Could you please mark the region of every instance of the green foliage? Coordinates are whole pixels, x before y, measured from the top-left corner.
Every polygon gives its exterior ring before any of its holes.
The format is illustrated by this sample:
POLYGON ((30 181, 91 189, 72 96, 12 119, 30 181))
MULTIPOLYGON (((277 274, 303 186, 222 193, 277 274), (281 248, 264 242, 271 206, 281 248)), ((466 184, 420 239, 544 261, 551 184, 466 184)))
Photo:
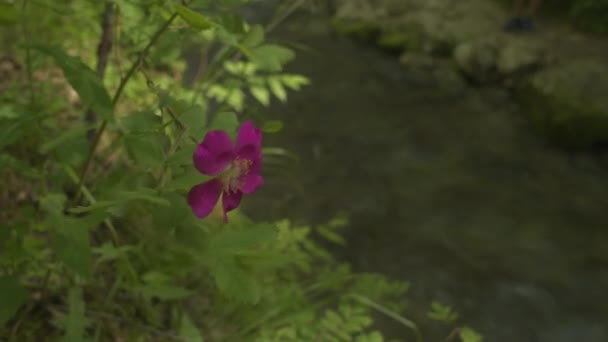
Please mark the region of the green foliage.
MULTIPOLYGON (((219 214, 200 221, 192 213, 186 199, 189 188, 208 179, 192 166, 192 152, 209 130, 223 130, 235 136, 240 124, 251 117, 245 109, 256 102, 268 107, 275 99, 283 102, 309 82, 306 77, 282 72, 295 55, 292 49, 267 41, 263 25, 250 25, 235 13, 247 0, 215 1, 114 0, 110 3, 64 0, 57 2, 31 1, 0 5, 0 23, 9 29, 0 33, 9 53, 23 68, 10 82, 0 81, 0 175, 0 188, 20 198, 1 203, 0 249, 0 340, 38 341, 173 340, 200 341, 384 341, 373 325, 372 311, 381 308, 398 319, 406 308, 404 299, 409 285, 375 274, 358 274, 338 262, 313 237, 338 245, 348 244, 339 231, 349 222, 342 216, 316 227, 294 226, 287 220, 255 223, 236 209, 226 225, 219 214), (194 84, 186 86, 180 81, 187 64, 180 59, 189 45, 209 53, 211 46, 220 46, 194 84), (109 13, 112 32, 104 79, 97 77, 98 45, 103 33, 99 20, 109 13), (98 114, 95 123, 85 118, 89 109, 98 114), (91 139, 91 131, 97 130, 99 139, 91 139)), ((276 168, 298 161, 292 153, 280 147, 263 147, 265 165, 276 168)), ((282 121, 254 118, 267 134, 283 129, 282 121)))

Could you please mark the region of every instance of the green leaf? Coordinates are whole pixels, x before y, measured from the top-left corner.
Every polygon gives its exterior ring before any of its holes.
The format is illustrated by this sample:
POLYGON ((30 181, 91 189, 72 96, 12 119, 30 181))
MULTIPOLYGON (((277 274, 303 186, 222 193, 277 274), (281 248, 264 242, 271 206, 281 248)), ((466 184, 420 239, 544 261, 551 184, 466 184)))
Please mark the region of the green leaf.
POLYGON ((458 314, 452 310, 452 308, 448 306, 445 306, 437 302, 431 302, 431 310, 427 313, 427 317, 431 319, 448 323, 451 323, 458 319, 458 314))
POLYGON ((461 328, 459 332, 459 336, 462 342, 482 342, 483 340, 482 336, 472 329, 468 327, 464 326, 466 327, 461 328))
POLYGON ((117 247, 113 245, 113 244, 109 242, 105 242, 102 246, 93 249, 94 253, 99 255, 98 263, 100 263, 115 260, 121 258, 126 255, 136 247, 128 245, 117 247))
POLYGON ((150 203, 165 206, 170 206, 171 204, 169 201, 162 197, 160 197, 154 189, 145 188, 141 188, 135 191, 118 191, 116 194, 118 198, 122 201, 142 200, 150 203))
POLYGON ((148 132, 144 133, 130 134, 125 137, 125 143, 130 156, 139 165, 146 167, 156 167, 161 165, 165 158, 163 146, 166 144, 166 137, 164 134, 157 132, 148 132))
POLYGON ((206 112, 200 105, 196 105, 189 108, 182 113, 179 118, 180 122, 191 132, 196 136, 201 136, 204 134, 204 130, 206 123, 206 112))
POLYGON ((53 57, 55 61, 63 71, 64 75, 70 84, 78 94, 82 102, 85 106, 90 108, 99 115, 106 119, 111 119, 113 110, 112 101, 101 81, 93 70, 91 69, 78 58, 69 55, 59 47, 51 46, 34 46, 33 48, 49 56, 53 57))
POLYGON ((224 258, 216 260, 217 262, 212 269, 212 272, 219 290, 228 298, 241 302, 254 304, 258 302, 260 297, 260 292, 259 287, 254 278, 243 269, 238 264, 234 258, 224 258))
POLYGON ((49 152, 62 147, 66 145, 71 145, 75 144, 78 139, 84 140, 85 135, 87 131, 96 125, 77 125, 69 128, 70 129, 65 130, 55 137, 47 141, 39 146, 39 152, 43 154, 47 154, 49 152))
POLYGON ((282 84, 278 79, 274 78, 270 78, 269 77, 268 82, 270 89, 272 92, 280 101, 285 102, 287 99, 287 94, 282 84))
POLYGON ((329 227, 320 226, 317 229, 318 233, 322 236, 329 241, 339 245, 344 246, 346 245, 346 241, 343 237, 328 228, 329 227))
POLYGON ((144 132, 156 132, 160 128, 162 123, 160 116, 148 111, 141 111, 132 113, 120 119, 120 124, 123 130, 130 133, 137 132, 141 133, 144 132))
POLYGON ((14 276, 2 276, 0 279, 0 326, 2 326, 13 317, 21 306, 27 302, 29 295, 26 289, 23 288, 19 282, 18 278, 14 276))
POLYGON ((209 130, 223 130, 229 133, 234 133, 237 129, 239 124, 237 116, 234 112, 221 112, 216 114, 215 118, 212 121, 210 125, 209 130))
POLYGON ((309 79, 301 75, 298 75, 289 74, 285 75, 282 75, 281 78, 282 83, 289 88, 293 89, 294 90, 299 90, 303 85, 307 85, 310 83, 309 79))
POLYGON ((185 169, 184 172, 173 177, 163 188, 164 191, 187 190, 191 188, 195 185, 202 183, 209 179, 209 176, 202 175, 201 173, 192 166, 192 167, 185 169))
POLYGON ((210 238, 209 245, 209 255, 215 257, 235 253, 260 243, 272 241, 276 235, 276 226, 269 224, 261 224, 255 227, 231 229, 225 229, 210 238))
POLYGON ((181 320, 179 331, 179 336, 186 341, 191 342, 203 342, 203 338, 200 331, 193 322, 188 314, 184 314, 181 320))
POLYGON ((63 342, 79 342, 83 341, 85 329, 89 323, 85 315, 85 304, 83 299, 82 288, 78 287, 74 287, 69 290, 68 297, 68 314, 65 320, 65 328, 66 332, 63 338, 63 342))
POLYGON ((265 122, 264 123, 262 129, 265 133, 275 133, 281 131, 283 127, 283 122, 278 120, 269 120, 265 122))
POLYGON ((282 70, 283 65, 292 60, 295 56, 294 52, 287 48, 278 45, 266 44, 257 47, 251 50, 250 58, 253 63, 256 64, 259 69, 266 71, 276 72, 282 70))
POLYGON ((56 235, 53 240, 52 244, 56 257, 68 267, 85 278, 88 278, 91 274, 92 251, 90 246, 89 235, 90 226, 83 226, 78 224, 76 219, 70 219, 66 218, 57 222, 58 226, 56 235))
POLYGON ((255 85, 250 87, 250 91, 253 96, 262 104, 267 107, 270 103, 270 93, 269 91, 266 87, 262 86, 255 85))
POLYGON ((18 22, 17 16, 17 12, 15 9, 14 5, 5 3, 0 3, 0 25, 5 26, 9 26, 13 25, 18 22))
POLYGON ((263 26, 259 25, 253 25, 247 33, 243 41, 243 45, 244 45, 251 48, 259 46, 264 40, 265 32, 263 26))
POLYGON ((192 10, 182 5, 176 6, 176 11, 181 18, 189 24, 192 28, 199 30, 205 30, 210 29, 217 26, 215 24, 202 14, 198 12, 192 10))
POLYGON ((238 15, 234 14, 231 14, 222 16, 221 24, 223 28, 232 33, 239 35, 245 33, 245 23, 242 17, 238 15))

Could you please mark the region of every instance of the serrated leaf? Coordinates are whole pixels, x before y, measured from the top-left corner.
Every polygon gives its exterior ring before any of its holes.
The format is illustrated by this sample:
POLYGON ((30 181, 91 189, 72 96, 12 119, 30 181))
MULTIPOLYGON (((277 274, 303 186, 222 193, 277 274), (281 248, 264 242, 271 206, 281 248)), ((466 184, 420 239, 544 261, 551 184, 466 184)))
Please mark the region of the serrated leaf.
POLYGON ((268 133, 275 133, 281 131, 283 127, 283 122, 278 120, 269 120, 265 122, 264 123, 262 127, 263 132, 268 133))
POLYGON ((285 86, 286 86, 294 90, 299 90, 303 85, 307 85, 310 83, 309 79, 301 75, 293 75, 289 74, 287 75, 283 75, 281 76, 281 80, 285 86))
POLYGON ((270 93, 268 89, 266 87, 262 86, 256 86, 258 85, 250 87, 250 91, 253 97, 266 107, 270 104, 270 93))
POLYGON ((21 285, 17 277, 13 276, 2 276, 0 279, 0 326, 2 326, 14 316, 22 305, 26 303, 29 295, 27 290, 21 285))
POLYGON ((223 258, 217 260, 217 262, 212 269, 212 272, 218 288, 224 296, 237 301, 254 304, 258 302, 260 297, 260 292, 259 287, 254 278, 239 266, 234 258, 223 258))
POLYGON ((63 71, 64 75, 70 84, 79 95, 80 99, 85 106, 90 108, 99 115, 108 120, 112 118, 113 106, 112 101, 107 91, 95 72, 80 60, 79 58, 69 55, 59 47, 51 46, 37 46, 33 46, 33 48, 49 56, 53 57, 55 61, 63 71))
POLYGON ((239 124, 237 116, 234 112, 219 112, 214 118, 209 126, 209 130, 223 130, 229 133, 234 133, 237 129, 239 124))
POLYGON ((94 253, 99 255, 98 263, 104 262, 111 261, 121 258, 134 249, 134 246, 128 246, 130 245, 117 247, 110 242, 106 242, 101 246, 93 249, 94 253))
POLYGON ((192 10, 182 5, 176 5, 176 11, 181 18, 185 21, 192 27, 198 30, 205 30, 210 29, 216 26, 215 24, 202 14, 198 12, 192 10))
POLYGON ((265 44, 252 49, 250 52, 250 60, 261 70, 274 72, 281 71, 284 64, 290 61, 295 57, 295 53, 290 49, 277 45, 269 44, 265 44))
POLYGON ((83 298, 82 289, 79 287, 74 287, 69 290, 68 297, 68 314, 65 320, 65 326, 66 332, 62 340, 65 342, 79 342, 83 341, 85 330, 88 324, 88 321, 85 315, 85 304, 83 298))
POLYGON ((287 94, 281 82, 275 78, 270 78, 269 77, 268 82, 269 87, 272 92, 280 101, 285 102, 287 99, 287 94))
POLYGON ((265 32, 263 26, 259 25, 255 25, 250 28, 245 37, 243 41, 243 45, 244 45, 251 48, 259 46, 264 40, 265 32))

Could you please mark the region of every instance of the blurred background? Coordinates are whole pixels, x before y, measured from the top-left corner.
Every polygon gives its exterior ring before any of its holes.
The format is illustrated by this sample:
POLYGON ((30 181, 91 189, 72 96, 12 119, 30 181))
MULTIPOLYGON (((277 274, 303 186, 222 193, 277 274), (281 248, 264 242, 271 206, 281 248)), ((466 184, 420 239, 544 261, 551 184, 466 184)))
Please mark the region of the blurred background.
MULTIPOLYGON (((511 2, 480 0, 343 0, 305 4, 270 36, 297 49, 297 59, 287 69, 310 77, 312 85, 291 96, 287 105, 271 105, 271 114, 285 123, 282 132, 264 137, 267 144, 284 146, 300 157, 289 174, 273 178, 244 209, 255 218, 287 217, 302 222, 324 222, 340 211, 351 220, 346 231, 348 244, 334 251, 360 271, 378 271, 411 282, 409 315, 423 322, 427 303, 434 299, 457 308, 464 320, 483 334, 486 341, 608 341, 608 247, 607 220, 608 159, 604 143, 608 137, 608 26, 608 1, 546 1, 539 7, 532 30, 505 30, 505 25, 514 15, 511 2)), ((250 17, 263 21, 264 5, 251 9, 250 17)), ((386 321, 386 328, 398 337, 401 328, 386 321)), ((425 327, 432 340, 440 341, 442 335, 433 336, 433 326, 425 327)))

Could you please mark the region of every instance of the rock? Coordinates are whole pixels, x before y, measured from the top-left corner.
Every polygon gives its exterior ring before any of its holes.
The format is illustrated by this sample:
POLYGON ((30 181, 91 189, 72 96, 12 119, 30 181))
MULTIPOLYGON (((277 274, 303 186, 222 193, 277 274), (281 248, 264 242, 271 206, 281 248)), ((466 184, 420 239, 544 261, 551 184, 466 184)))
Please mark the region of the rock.
POLYGON ((478 83, 490 83, 502 80, 519 77, 521 75, 533 71, 544 64, 544 45, 539 40, 532 37, 523 38, 497 34, 497 35, 476 40, 464 42, 458 45, 454 51, 453 57, 460 70, 470 79, 478 83))
POLYGON ((499 77, 496 67, 496 62, 499 55, 499 43, 494 39, 484 39, 482 40, 465 42, 458 45, 454 51, 453 57, 459 69, 470 79, 476 83, 482 84, 495 82, 499 77))
POLYGON ((498 72, 503 75, 511 75, 518 74, 535 69, 543 64, 545 54, 543 42, 534 37, 527 37, 523 39, 519 37, 514 37, 505 40, 506 44, 500 49, 496 63, 498 72))
POLYGON ((586 147, 599 143, 608 142, 608 90, 608 66, 600 61, 590 59, 572 61, 546 68, 530 77, 528 81, 517 88, 515 93, 518 101, 537 128, 562 145, 573 147, 586 147))
POLYGON ((332 26, 336 31, 353 37, 361 40, 370 41, 375 39, 380 32, 380 26, 381 18, 385 15, 386 11, 382 6, 374 6, 370 1, 364 0, 351 0, 347 1, 337 1, 335 5, 336 12, 332 20, 332 26))

